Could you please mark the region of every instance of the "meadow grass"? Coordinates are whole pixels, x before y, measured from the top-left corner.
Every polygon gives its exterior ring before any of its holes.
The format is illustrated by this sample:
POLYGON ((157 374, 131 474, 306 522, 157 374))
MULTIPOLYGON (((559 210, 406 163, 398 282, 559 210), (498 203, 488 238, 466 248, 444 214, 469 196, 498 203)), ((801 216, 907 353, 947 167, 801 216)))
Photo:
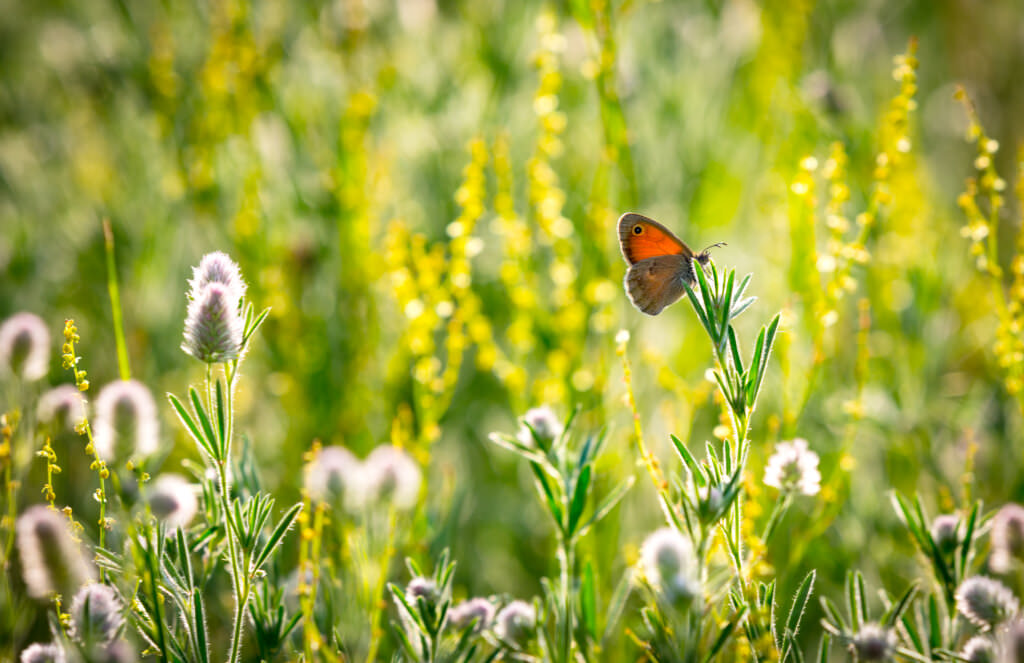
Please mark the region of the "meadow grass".
POLYGON ((912 3, 882 11, 836 2, 645 3, 574 0, 565 4, 318 1, 288 4, 229 0, 219 3, 6 5, 0 35, 0 458, 3 487, 0 659, 30 661, 585 661, 1024 660, 1020 443, 1024 413, 1024 152, 1013 122, 1020 108, 1012 57, 992 54, 1015 38, 1013 13, 994 5, 970 14, 912 3), (655 318, 633 309, 623 291, 615 219, 630 210, 656 217, 696 248, 725 240, 680 301, 655 318))

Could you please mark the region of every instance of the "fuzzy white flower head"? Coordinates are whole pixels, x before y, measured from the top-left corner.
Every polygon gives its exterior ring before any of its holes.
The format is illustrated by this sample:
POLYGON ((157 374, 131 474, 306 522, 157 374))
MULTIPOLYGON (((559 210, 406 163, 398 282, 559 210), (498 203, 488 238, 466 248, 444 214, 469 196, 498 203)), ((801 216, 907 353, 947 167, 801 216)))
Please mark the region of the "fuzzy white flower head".
POLYGON ((997 658, 996 643, 988 636, 980 635, 972 638, 966 643, 960 655, 969 663, 996 663, 997 658))
POLYGON ((896 648, 896 635, 894 631, 872 622, 864 624, 854 637, 850 645, 851 650, 856 654, 856 661, 885 661, 890 659, 896 648))
POLYGON ((159 429, 154 399, 146 386, 135 380, 111 382, 101 390, 96 402, 96 415, 94 429, 94 449, 105 462, 112 463, 116 460, 126 460, 129 456, 146 457, 157 450, 159 429))
POLYGON ((66 517, 59 512, 42 505, 36 505, 25 510, 16 523, 17 544, 26 588, 29 595, 37 599, 47 599, 55 593, 70 595, 84 582, 92 579, 94 573, 78 544, 72 539, 66 517))
POLYGON ((38 408, 38 417, 40 422, 52 425, 54 431, 68 429, 72 429, 86 418, 85 401, 79 389, 72 384, 65 384, 49 390, 40 397, 38 408))
POLYGON ((448 618, 451 625, 458 630, 462 630, 473 624, 473 633, 478 633, 489 627, 495 615, 495 608, 492 602, 486 598, 476 597, 462 602, 452 608, 449 613, 448 618))
POLYGON ((48 370, 50 334, 43 320, 37 315, 22 311, 10 317, 0 325, 0 369, 28 381, 35 381, 45 376, 48 370))
POLYGON ((22 651, 20 658, 21 663, 65 663, 66 659, 64 652, 57 644, 50 644, 34 643, 22 651))
POLYGON ((148 500, 152 513, 159 519, 165 522, 171 530, 187 526, 195 516, 199 507, 196 487, 179 474, 167 473, 159 476, 153 483, 148 496, 148 500))
POLYGON ((362 498, 371 502, 390 500, 391 504, 398 510, 407 510, 414 506, 418 499, 422 475, 418 465, 408 453, 391 445, 382 445, 375 448, 363 463, 362 481, 363 485, 362 498))
POLYGON ((664 595, 670 604, 688 604, 702 595, 702 588, 699 580, 695 553, 689 539, 673 528, 662 528, 649 535, 645 540, 641 548, 641 566, 645 577, 652 588, 664 595))
POLYGON ((194 358, 207 363, 222 363, 237 359, 241 352, 244 333, 244 323, 237 309, 237 301, 233 302, 233 295, 228 287, 221 283, 215 282, 209 284, 189 302, 181 349, 194 358))
POLYGON ((504 607, 497 615, 493 629, 496 636, 505 643, 517 649, 523 648, 533 634, 536 627, 536 612, 533 606, 523 601, 515 600, 504 607))
POLYGON ((189 300, 197 300, 209 284, 213 283, 222 284, 225 288, 231 305, 237 310, 247 288, 237 264, 226 254, 218 250, 204 255, 199 265, 193 268, 193 278, 189 281, 190 289, 189 300))
POLYGON ((996 580, 983 576, 973 576, 964 580, 955 592, 957 610, 969 620, 983 630, 993 629, 1016 615, 1019 610, 1019 603, 1009 588, 996 580))
POLYGON ((71 605, 72 634, 79 642, 88 647, 99 644, 107 644, 113 640, 124 621, 121 611, 121 604, 112 588, 103 584, 91 583, 81 588, 75 595, 71 605))
POLYGON ((534 435, 548 445, 562 433, 562 424, 552 409, 547 405, 529 409, 523 417, 524 422, 517 434, 517 438, 524 446, 536 446, 534 435))
POLYGON ((362 464, 348 449, 338 446, 330 446, 321 450, 309 467, 306 477, 306 488, 315 500, 340 505, 347 505, 359 504, 361 497, 359 493, 361 488, 360 477, 363 469, 362 464))
POLYGON ((1024 560, 1024 508, 1017 504, 1011 503, 1002 507, 997 513, 993 520, 991 535, 992 552, 989 562, 990 567, 998 573, 1006 573, 1012 570, 1015 560, 1024 560))
POLYGON ((798 438, 790 442, 782 442, 776 445, 776 450, 769 460, 765 472, 764 483, 783 491, 794 491, 810 496, 817 494, 820 490, 821 476, 818 466, 820 457, 810 449, 806 440, 798 438))

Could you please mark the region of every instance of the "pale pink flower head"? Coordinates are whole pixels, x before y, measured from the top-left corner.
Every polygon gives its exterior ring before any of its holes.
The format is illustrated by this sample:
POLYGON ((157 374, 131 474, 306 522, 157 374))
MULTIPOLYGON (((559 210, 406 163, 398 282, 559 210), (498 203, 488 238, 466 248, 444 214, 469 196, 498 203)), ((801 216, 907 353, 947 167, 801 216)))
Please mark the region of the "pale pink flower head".
POLYGON ((108 384, 101 390, 96 402, 96 414, 94 426, 94 446, 101 459, 109 463, 134 458, 138 459, 148 456, 157 450, 159 429, 155 402, 148 388, 137 380, 124 380, 108 384))
POLYGON ((22 311, 10 317, 0 325, 0 371, 5 371, 26 381, 37 381, 48 373, 50 349, 50 335, 45 323, 38 315, 22 311))
POLYGON ((50 426, 53 431, 73 429, 86 418, 86 412, 85 401, 80 390, 73 384, 64 384, 47 391, 40 397, 37 414, 39 421, 50 426))

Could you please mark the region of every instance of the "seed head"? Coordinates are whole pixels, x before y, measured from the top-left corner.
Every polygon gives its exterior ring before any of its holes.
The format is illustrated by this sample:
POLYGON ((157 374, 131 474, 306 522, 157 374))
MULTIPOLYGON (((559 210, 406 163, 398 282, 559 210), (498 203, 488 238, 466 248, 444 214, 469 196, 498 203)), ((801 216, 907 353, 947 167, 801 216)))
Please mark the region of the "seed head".
POLYGON ((121 605, 112 588, 103 584, 94 583, 83 586, 75 595, 71 605, 72 633, 77 640, 88 648, 110 643, 115 637, 124 621, 121 610, 121 605))
POLYGON ((148 499, 151 511, 159 519, 165 522, 170 529, 185 528, 195 516, 198 510, 198 499, 196 493, 196 487, 181 476, 173 473, 167 473, 159 476, 154 482, 150 490, 148 499))
POLYGON ((998 573, 1006 573, 1012 570, 1014 561, 1024 560, 1024 508, 1017 504, 1011 503, 1002 507, 993 519, 991 535, 992 554, 989 561, 990 567, 998 573))
POLYGON ((987 636, 975 636, 966 643, 960 655, 970 663, 995 663, 996 659, 996 651, 995 644, 991 638, 987 636))
POLYGON ((306 478, 306 487, 313 499, 338 505, 355 504, 361 502, 360 489, 360 476, 363 471, 362 464, 348 449, 338 446, 330 446, 321 450, 310 466, 306 478))
POLYGON ((363 475, 365 483, 365 499, 375 502, 389 500, 396 509, 407 510, 416 504, 422 479, 421 472, 417 464, 407 452, 390 445, 381 445, 374 449, 366 459, 363 465, 363 475))
POLYGON ((0 325, 0 370, 7 372, 27 381, 35 381, 45 376, 48 370, 50 337, 48 329, 40 316, 23 311, 12 316, 0 325))
POLYGON ((889 661, 896 647, 896 635, 894 631, 883 627, 876 623, 865 623, 853 638, 850 644, 850 648, 858 661, 889 661))
POLYGON ((699 580, 695 554, 688 538, 672 528, 662 528, 648 536, 641 547, 641 564, 645 577, 652 588, 663 595, 670 604, 681 606, 687 606, 702 595, 702 588, 699 580))
POLYGON ((198 299, 208 285, 215 283, 223 285, 230 301, 235 310, 239 310, 239 305, 245 293, 247 287, 243 279, 238 265, 226 254, 218 250, 204 255, 199 265, 193 268, 193 278, 189 280, 190 290, 188 297, 193 301, 198 299))
POLYGON ((529 409, 523 417, 524 423, 517 434, 517 438, 524 446, 536 446, 535 434, 546 447, 562 433, 562 424, 548 405, 529 409))
POLYGON ((944 514, 938 516, 932 521, 930 531, 933 539, 941 552, 945 554, 948 554, 955 550, 960 541, 959 532, 959 527, 960 519, 957 515, 951 514, 944 514))
POLYGON ((516 649, 523 649, 532 636, 536 627, 536 613, 532 605, 520 600, 516 600, 508 604, 497 614, 494 627, 494 634, 503 642, 516 649))
POLYGON ((38 408, 38 417, 40 422, 51 425, 53 431, 64 430, 71 430, 86 418, 85 401, 79 389, 71 384, 65 384, 49 390, 40 397, 38 408))
POLYGON ((472 624, 474 633, 478 633, 490 627, 495 615, 495 607, 488 599, 477 597, 462 602, 451 609, 448 616, 449 621, 454 628, 461 631, 467 628, 472 624))
POLYGON ((974 576, 964 580, 956 591, 956 604, 959 611, 972 622, 984 630, 995 628, 1017 614, 1019 605, 1016 598, 1008 588, 998 581, 982 576, 974 576))
POLYGON ((66 518, 60 513, 40 504, 28 508, 17 520, 17 541, 25 585, 30 596, 42 600, 47 599, 54 594, 71 595, 84 582, 92 578, 93 573, 78 544, 72 539, 66 518))
POLYGON ((183 351, 201 361, 208 363, 218 363, 227 362, 238 358, 241 351, 243 336, 243 322, 237 308, 237 300, 233 300, 233 295, 228 286, 218 282, 211 282, 201 292, 195 293, 195 298, 189 303, 184 332, 184 340, 181 346, 183 351))
POLYGON ((820 489, 821 475, 818 468, 819 458, 816 453, 810 451, 806 440, 797 438, 791 442, 782 442, 776 445, 776 453, 770 458, 766 468, 764 480, 765 484, 783 491, 791 491, 810 496, 817 494, 820 489))
POLYGON ((141 458, 152 454, 158 447, 158 426, 155 403, 149 389, 135 379, 110 383, 102 389, 96 401, 96 414, 94 436, 94 446, 100 457, 108 463, 133 457, 141 458))
POLYGON ((48 644, 36 643, 31 645, 22 651, 20 658, 21 663, 65 663, 66 658, 62 649, 57 644, 48 644))

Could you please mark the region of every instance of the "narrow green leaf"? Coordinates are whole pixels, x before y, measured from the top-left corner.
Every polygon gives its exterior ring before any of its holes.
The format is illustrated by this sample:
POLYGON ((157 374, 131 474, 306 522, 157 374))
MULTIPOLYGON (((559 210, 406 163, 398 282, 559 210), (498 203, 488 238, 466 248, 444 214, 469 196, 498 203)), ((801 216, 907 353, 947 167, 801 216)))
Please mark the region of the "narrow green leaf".
POLYGON ((718 322, 719 329, 726 330, 729 321, 729 317, 733 300, 733 292, 735 275, 735 271, 731 269, 727 271, 724 291, 720 306, 721 310, 718 322))
POLYGON ((221 457, 227 457, 226 449, 230 446, 227 438, 227 418, 225 398, 222 383, 220 379, 215 379, 215 406, 219 449, 224 450, 221 457))
POLYGON ((220 448, 217 437, 208 415, 202 403, 198 391, 193 387, 189 387, 189 394, 195 415, 199 420, 202 430, 208 442, 208 446, 217 450, 218 453, 212 457, 218 462, 223 460, 223 456, 219 454, 220 448))
POLYGON ((794 597, 793 602, 786 621, 786 632, 795 637, 798 633, 800 624, 808 601, 811 595, 816 575, 816 573, 813 569, 804 579, 794 597))
POLYGON ((831 640, 831 636, 827 633, 823 633, 820 641, 819 648, 818 663, 828 663, 829 659, 829 652, 831 640))
POLYGON ((591 477, 591 465, 587 465, 583 469, 576 483, 569 507, 569 516, 567 529, 567 533, 571 536, 575 533, 577 525, 585 507, 590 485, 591 477))
POLYGON ((739 349, 739 347, 734 328, 729 324, 726 328, 734 367, 738 374, 742 375, 745 371, 739 349))
POLYGON ((857 608, 857 628, 859 629, 862 624, 868 622, 868 615, 866 589, 864 578, 862 573, 859 570, 854 573, 854 582, 856 600, 855 604, 857 608))
POLYGON ((198 446, 212 459, 216 459, 216 453, 200 430, 192 417, 188 412, 185 407, 174 394, 168 393, 167 395, 177 416, 198 446))
POLYGON ((894 627, 902 618, 904 612, 910 606, 917 591, 917 583, 913 583, 899 600, 894 604, 890 608, 883 617, 881 621, 882 625, 886 627, 894 627))
POLYGON ((260 569, 268 557, 282 540, 303 507, 303 503, 295 503, 281 519, 269 537, 266 544, 253 563, 250 568, 250 574, 260 569))
POLYGON ((580 610, 582 624, 592 640, 596 640, 598 636, 596 596, 596 585, 592 563, 588 559, 584 566, 579 591, 580 610))
POLYGON ((193 629, 197 644, 197 654, 201 663, 209 663, 209 651, 207 629, 203 599, 202 595, 198 588, 192 589, 192 605, 193 629))
POLYGON ((583 526, 579 530, 579 535, 582 536, 589 530, 589 528, 602 519, 612 510, 630 489, 635 481, 635 476, 630 476, 623 480, 606 496, 583 526))
POLYGON ((965 528, 964 537, 959 554, 959 574, 958 579, 962 577, 968 567, 973 540, 974 533, 977 525, 980 511, 982 505, 980 501, 975 503, 967 519, 965 528))
POLYGON ((701 303, 697 296, 692 289, 689 284, 684 282, 684 287, 694 310, 698 317, 707 334, 713 339, 715 338, 715 334, 701 303))
POLYGON ((702 487, 707 484, 708 479, 703 470, 686 446, 675 434, 669 434, 678 455, 687 467, 697 483, 697 485, 702 487))
POLYGON ((934 649, 942 646, 943 635, 942 624, 939 611, 938 603, 934 594, 930 594, 928 602, 929 634, 929 648, 934 649))
POLYGON ((554 494, 547 478, 540 464, 531 461, 530 466, 537 480, 537 483, 546 502, 550 513, 560 531, 565 532, 565 524, 563 521, 563 512, 554 494))

